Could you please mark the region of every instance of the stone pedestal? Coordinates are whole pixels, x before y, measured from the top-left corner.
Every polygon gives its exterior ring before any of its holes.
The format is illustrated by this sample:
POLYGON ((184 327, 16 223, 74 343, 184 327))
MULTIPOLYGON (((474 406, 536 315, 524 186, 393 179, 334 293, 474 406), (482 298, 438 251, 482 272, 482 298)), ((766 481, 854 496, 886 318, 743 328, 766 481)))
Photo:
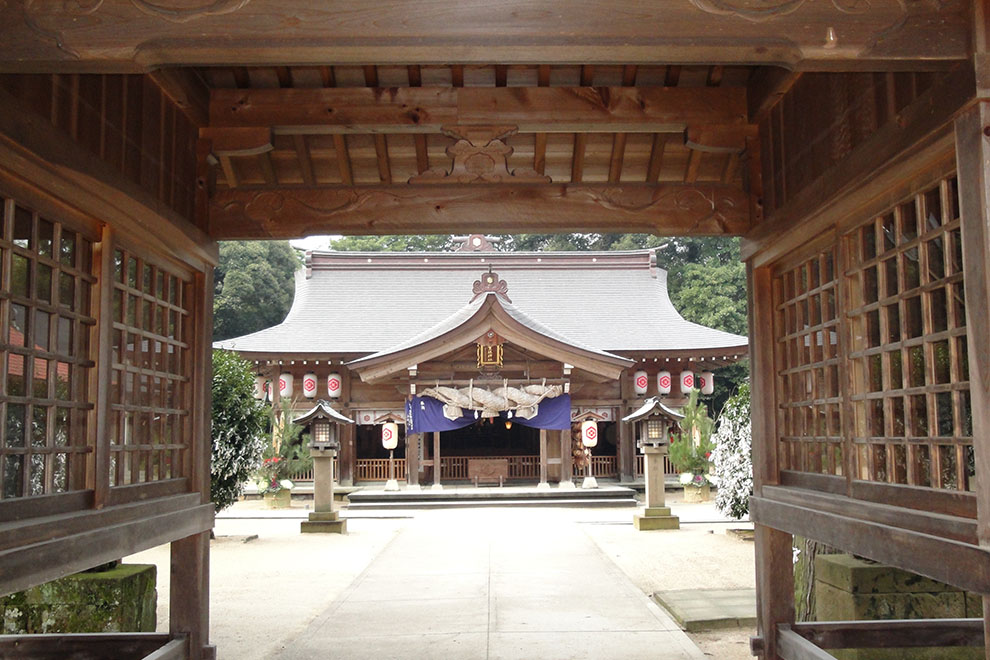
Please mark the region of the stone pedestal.
POLYGON ((314 463, 314 510, 309 515, 309 520, 301 523, 301 533, 346 533, 346 520, 341 520, 336 510, 333 493, 333 460, 336 455, 336 451, 329 449, 320 449, 310 448, 314 463))
MULTIPOLYGON (((982 618, 982 604, 979 595, 967 593, 955 587, 885 565, 843 554, 817 555, 815 562, 815 591, 816 619, 820 621, 947 618, 982 618)), ((982 660, 985 656, 982 648, 968 647, 914 649, 841 649, 829 650, 839 660, 982 660)))
POLYGON ((670 507, 648 507, 644 509, 643 514, 634 515, 634 527, 639 531, 662 530, 679 529, 679 517, 671 515, 670 507))
POLYGON ((679 518, 672 515, 669 507, 665 507, 665 478, 663 466, 663 458, 668 452, 667 445, 653 446, 648 445, 643 448, 645 459, 645 487, 646 507, 643 513, 634 516, 634 527, 640 531, 663 529, 679 529, 679 518))
POLYGON ((310 513, 307 521, 301 522, 301 533, 346 533, 346 520, 340 519, 338 511, 322 512, 314 512, 310 513))
POLYGON ((106 570, 96 570, 67 576, 0 598, 0 619, 3 634, 117 632, 154 632, 156 625, 156 566, 147 564, 122 564, 106 570))
POLYGON ((593 476, 585 476, 582 482, 582 489, 593 489, 598 487, 597 479, 593 476))

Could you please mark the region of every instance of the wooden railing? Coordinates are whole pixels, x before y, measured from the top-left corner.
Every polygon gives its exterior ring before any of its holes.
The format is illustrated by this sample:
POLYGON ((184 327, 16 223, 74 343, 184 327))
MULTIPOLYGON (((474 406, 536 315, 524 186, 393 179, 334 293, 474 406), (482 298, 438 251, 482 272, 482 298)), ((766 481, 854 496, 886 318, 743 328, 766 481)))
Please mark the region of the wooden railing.
MULTIPOLYGON (((592 475, 596 477, 611 478, 616 478, 619 476, 618 465, 616 456, 596 456, 592 455, 591 459, 592 475)), ((584 476, 586 473, 586 468, 573 464, 572 471, 573 476, 584 476)))
MULTIPOLYGON (((523 455, 521 456, 485 456, 486 459, 505 459, 508 463, 508 475, 510 479, 538 479, 540 470, 539 455, 523 455)), ((441 481, 448 480, 468 480, 467 462, 469 457, 446 457, 441 455, 441 481)))
MULTIPOLYGON (((496 456, 484 458, 503 458, 509 461, 509 479, 539 479, 539 456, 529 455, 519 456, 496 456)), ((388 479, 388 459, 357 459, 355 469, 355 481, 384 481, 388 479)), ((442 467, 441 480, 467 480, 467 457, 448 457, 441 456, 442 467)), ((592 468, 594 477, 615 478, 619 476, 617 456, 592 456, 592 468)), ((395 459, 395 479, 406 480, 406 459, 395 459)), ((308 470, 296 473, 289 478, 295 482, 313 481, 313 469, 308 470)), ((644 456, 636 453, 635 460, 636 476, 644 475, 644 456)), ((668 457, 664 456, 664 473, 671 476, 677 474, 668 457)), ((581 476, 585 474, 584 469, 574 466, 573 476, 581 476)), ((339 474, 339 459, 334 459, 334 475, 339 474)))
MULTIPOLYGON (((389 459, 356 459, 354 481, 386 481, 389 477, 389 459)), ((406 480, 406 459, 394 459, 394 478, 398 480, 406 480)))
MULTIPOLYGON (((636 459, 635 464, 636 476, 642 476, 645 472, 645 456, 641 454, 636 454, 635 459, 636 459)), ((664 471, 666 475, 674 475, 679 474, 670 461, 668 456, 664 456, 663 460, 664 464, 664 471)))

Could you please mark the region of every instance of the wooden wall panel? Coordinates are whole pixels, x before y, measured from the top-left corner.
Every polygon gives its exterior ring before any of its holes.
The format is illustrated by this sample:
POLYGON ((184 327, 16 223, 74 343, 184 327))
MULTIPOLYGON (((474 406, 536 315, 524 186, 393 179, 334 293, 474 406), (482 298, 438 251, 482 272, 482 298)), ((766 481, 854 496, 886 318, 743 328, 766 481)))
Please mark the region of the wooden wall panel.
POLYGON ((0 87, 27 104, 31 110, 50 121, 52 125, 91 154, 104 161, 186 219, 193 221, 195 181, 195 142, 198 136, 198 129, 147 75, 56 74, 48 75, 2 74, 0 78, 0 87))

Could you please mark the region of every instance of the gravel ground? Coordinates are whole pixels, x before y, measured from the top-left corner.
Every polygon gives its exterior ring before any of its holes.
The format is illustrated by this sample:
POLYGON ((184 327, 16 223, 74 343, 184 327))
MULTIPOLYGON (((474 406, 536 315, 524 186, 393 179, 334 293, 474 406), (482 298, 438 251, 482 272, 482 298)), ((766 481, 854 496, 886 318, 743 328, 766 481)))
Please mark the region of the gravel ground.
MULTIPOLYGON (((296 501, 289 511, 269 511, 258 501, 244 501, 218 517, 211 552, 211 641, 219 646, 220 658, 267 659, 282 639, 297 634, 340 595, 404 526, 416 524, 416 518, 443 516, 445 510, 355 511, 348 519, 348 535, 300 535, 299 523, 307 513, 304 502, 296 501)), ((682 518, 680 531, 637 532, 632 525, 633 508, 557 508, 539 509, 547 515, 574 521, 645 594, 660 590, 699 588, 727 589, 754 588, 753 543, 725 533, 728 528, 751 528, 751 524, 726 521, 710 504, 681 504, 678 494, 667 494, 674 513, 682 518)), ((730 630, 690 635, 707 656, 721 660, 743 660, 751 658, 747 644, 753 630, 730 630)), ((154 563, 158 566, 159 630, 168 630, 168 546, 163 546, 127 558, 128 562, 154 563)))

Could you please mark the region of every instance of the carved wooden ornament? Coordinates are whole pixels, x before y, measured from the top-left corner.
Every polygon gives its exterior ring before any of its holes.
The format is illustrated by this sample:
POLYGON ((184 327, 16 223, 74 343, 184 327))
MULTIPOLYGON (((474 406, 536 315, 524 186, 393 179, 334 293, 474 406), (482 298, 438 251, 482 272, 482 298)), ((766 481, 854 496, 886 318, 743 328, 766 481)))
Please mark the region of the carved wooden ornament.
POLYGON ((409 183, 457 184, 476 183, 549 183, 551 178, 528 168, 519 168, 509 172, 506 159, 515 151, 503 142, 502 138, 515 132, 515 127, 445 127, 444 133, 460 139, 445 151, 454 161, 449 171, 444 168, 433 168, 410 178, 409 183))
POLYGON ((473 285, 473 291, 474 295, 471 302, 491 292, 495 293, 498 297, 510 303, 512 302, 507 293, 508 289, 508 285, 506 281, 500 279, 498 274, 490 271, 483 275, 480 279, 475 281, 473 285))

